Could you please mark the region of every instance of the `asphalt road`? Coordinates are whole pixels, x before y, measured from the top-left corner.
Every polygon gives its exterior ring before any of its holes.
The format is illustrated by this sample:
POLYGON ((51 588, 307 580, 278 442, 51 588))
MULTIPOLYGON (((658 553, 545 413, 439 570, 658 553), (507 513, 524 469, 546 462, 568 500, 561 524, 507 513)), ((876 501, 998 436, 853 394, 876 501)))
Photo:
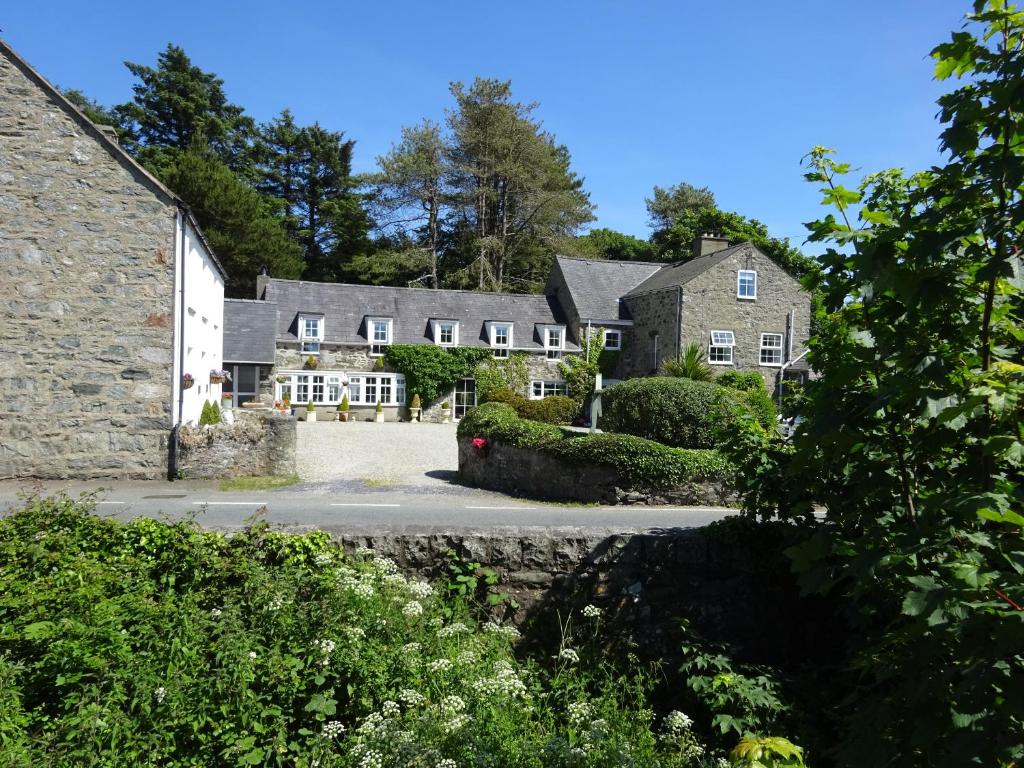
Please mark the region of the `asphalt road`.
MULTIPOLYGON (((196 482, 112 482, 100 483, 38 483, 34 489, 45 494, 64 492, 76 497, 83 492, 96 494, 98 512, 122 519, 144 516, 176 520, 191 515, 203 527, 229 530, 243 527, 252 515, 265 508, 264 520, 287 529, 319 528, 334 532, 373 531, 377 533, 445 529, 499 529, 511 527, 584 528, 623 531, 698 527, 735 513, 735 509, 629 506, 587 506, 541 502, 452 485, 443 493, 393 487, 356 489, 329 483, 306 483, 274 491, 254 492, 219 492, 215 484, 196 482)), ((0 514, 20 506, 19 494, 34 488, 29 484, 7 481, 0 483, 0 514)))

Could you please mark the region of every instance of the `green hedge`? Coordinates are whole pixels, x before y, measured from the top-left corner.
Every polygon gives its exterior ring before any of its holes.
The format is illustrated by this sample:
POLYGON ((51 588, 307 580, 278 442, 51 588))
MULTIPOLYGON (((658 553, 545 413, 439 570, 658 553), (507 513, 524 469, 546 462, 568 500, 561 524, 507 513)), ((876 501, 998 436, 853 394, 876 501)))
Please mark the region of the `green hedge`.
POLYGON ((571 398, 564 396, 551 396, 538 400, 531 400, 520 394, 504 387, 500 387, 488 391, 483 402, 498 402, 510 405, 522 418, 549 424, 564 425, 570 424, 575 418, 579 409, 578 404, 571 398))
POLYGON ((643 437, 672 447, 691 448, 714 448, 716 431, 735 423, 740 416, 751 411, 737 392, 717 384, 673 377, 650 377, 630 380, 616 385, 605 392, 602 399, 603 413, 601 424, 606 430, 643 437))
POLYGON ((773 428, 777 421, 777 410, 763 378, 758 372, 725 371, 715 379, 715 383, 736 391, 741 400, 746 404, 762 427, 769 430, 773 428))
POLYGON ((461 438, 482 437, 516 447, 544 451, 573 464, 602 464, 615 467, 629 483, 636 487, 662 487, 706 480, 730 481, 733 476, 733 467, 718 451, 674 448, 649 440, 630 435, 609 433, 585 434, 567 432, 552 426, 519 418, 514 409, 507 403, 484 403, 469 411, 459 424, 457 435, 461 438))

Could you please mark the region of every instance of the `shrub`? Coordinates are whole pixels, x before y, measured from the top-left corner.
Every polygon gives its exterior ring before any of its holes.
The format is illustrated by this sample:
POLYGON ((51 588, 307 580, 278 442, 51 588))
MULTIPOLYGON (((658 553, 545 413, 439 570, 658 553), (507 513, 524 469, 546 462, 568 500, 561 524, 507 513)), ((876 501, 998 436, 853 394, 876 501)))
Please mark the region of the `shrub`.
POLYGON ((215 425, 221 423, 222 415, 218 404, 213 402, 208 401, 203 404, 199 422, 199 426, 215 425))
POLYGON ((738 392, 740 400, 748 407, 761 426, 767 430, 772 430, 777 422, 777 410, 762 376, 756 372, 725 371, 715 379, 715 383, 738 392))
POLYGON ((413 395, 410 407, 413 409, 419 409, 422 407, 422 403, 419 393, 413 395))
POLYGON ((579 404, 571 398, 566 396, 557 395, 547 397, 540 400, 530 400, 525 398, 521 406, 517 411, 522 418, 551 424, 562 425, 570 424, 579 412, 579 404))
POLYGON ((716 384, 671 377, 651 377, 627 381, 610 388, 603 396, 603 416, 600 424, 606 430, 640 436, 672 447, 699 448, 714 448, 716 431, 732 426, 740 415, 749 410, 734 391, 716 384))
POLYGON ((667 359, 661 364, 660 375, 664 376, 684 378, 708 383, 714 379, 714 373, 705 361, 705 354, 702 347, 695 343, 690 343, 685 347, 681 356, 677 359, 667 359))
POLYGON ((485 403, 471 410, 460 423, 458 429, 458 438, 483 437, 520 448, 543 450, 574 464, 603 464, 615 467, 632 485, 640 487, 658 487, 705 480, 730 481, 733 474, 732 465, 716 451, 673 448, 635 436, 618 434, 570 435, 555 426, 519 418, 512 407, 504 403, 485 403))
POLYGON ((306 407, 307 412, 313 412, 316 410, 314 404, 312 400, 308 400, 306 407))
POLYGON ((350 409, 350 404, 347 393, 343 397, 337 408, 338 412, 347 413, 350 409))
POLYGON ((579 409, 578 403, 574 399, 563 396, 552 396, 538 400, 531 400, 507 388, 499 387, 488 391, 485 397, 485 402, 495 402, 510 405, 521 418, 552 424, 570 424, 577 414, 579 409))
POLYGON ((375 408, 375 412, 378 413, 382 413, 384 409, 381 401, 377 401, 375 408))

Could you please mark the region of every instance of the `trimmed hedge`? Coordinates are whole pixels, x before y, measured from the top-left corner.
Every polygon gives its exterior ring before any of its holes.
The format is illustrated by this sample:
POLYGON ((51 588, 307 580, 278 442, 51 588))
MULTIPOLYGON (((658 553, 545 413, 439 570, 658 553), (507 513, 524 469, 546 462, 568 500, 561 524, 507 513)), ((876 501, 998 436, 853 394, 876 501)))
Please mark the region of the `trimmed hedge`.
POLYGON ((744 414, 752 411, 741 399, 739 393, 717 384, 673 377, 650 377, 630 380, 616 385, 605 392, 602 399, 603 415, 600 425, 609 431, 624 433, 653 440, 668 446, 684 448, 714 448, 716 431, 732 426, 744 414))
POLYGON ((565 396, 551 396, 538 400, 531 400, 509 389, 503 387, 490 390, 484 398, 484 402, 498 402, 510 405, 517 413, 522 418, 549 424, 564 425, 571 424, 577 414, 579 406, 573 399, 565 396))
POLYGON ((680 485, 687 482, 716 481, 730 482, 734 474, 733 466, 716 450, 674 448, 636 436, 610 433, 586 434, 567 432, 552 426, 519 418, 509 404, 492 402, 482 404, 470 410, 460 423, 458 429, 459 438, 483 437, 515 447, 542 451, 556 456, 572 464, 600 464, 613 466, 632 487, 656 488, 680 485))

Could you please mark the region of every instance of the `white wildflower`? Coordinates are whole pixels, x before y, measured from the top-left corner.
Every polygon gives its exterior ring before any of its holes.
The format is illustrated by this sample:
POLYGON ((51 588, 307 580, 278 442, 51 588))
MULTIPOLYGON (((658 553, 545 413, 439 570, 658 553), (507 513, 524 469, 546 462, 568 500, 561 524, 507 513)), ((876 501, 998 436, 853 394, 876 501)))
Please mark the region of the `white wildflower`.
POLYGON ((507 661, 499 660, 494 663, 494 677, 477 679, 472 685, 475 691, 484 696, 512 698, 527 698, 527 690, 525 684, 520 680, 512 666, 507 661))
POLYGON ((583 608, 582 611, 583 616, 589 618, 593 619, 598 618, 602 615, 603 611, 599 608, 593 604, 589 604, 583 608))
POLYGON ((443 698, 440 704, 441 708, 447 712, 456 713, 464 711, 467 705, 463 698, 457 695, 450 695, 443 698))
POLYGON ((477 661, 478 657, 477 653, 472 650, 464 650, 457 655, 456 662, 460 665, 465 666, 469 666, 473 664, 477 661))
POLYGON ((390 719, 399 717, 401 714, 400 706, 394 701, 390 700, 386 700, 381 707, 381 714, 386 718, 390 719))
POLYGON ((343 631, 350 640, 357 641, 364 639, 366 635, 365 630, 358 626, 347 626, 343 631))
POLYGON ((275 595, 267 604, 267 609, 272 612, 277 612, 283 607, 285 602, 283 596, 279 595, 275 595))
POLYGON ((450 734, 462 729, 472 720, 471 716, 464 714, 460 714, 445 722, 442 726, 446 733, 450 734))
POLYGON ((434 768, 457 768, 457 762, 453 759, 449 758, 445 758, 440 760, 436 763, 434 768))
POLYGON ((521 638, 520 632, 515 627, 508 625, 500 625, 493 622, 488 622, 483 625, 483 630, 488 633, 501 635, 514 640, 521 638))
POLYGON ((666 731, 673 736, 679 736, 690 729, 692 725, 692 719, 681 711, 673 710, 666 715, 663 721, 663 724, 666 731))
POLYGON ((320 552, 313 556, 313 561, 316 566, 322 568, 329 566, 333 563, 333 557, 331 553, 327 552, 320 552))
POLYGON ((385 557, 381 557, 373 559, 373 567, 382 575, 398 573, 399 569, 397 564, 392 559, 385 557))
POLYGON ((416 582, 410 582, 408 586, 408 590, 413 597, 420 599, 424 599, 428 598, 434 594, 434 589, 429 583, 421 581, 416 582))
POLYGON ((425 697, 418 692, 412 689, 404 689, 399 692, 398 697, 400 700, 408 706, 412 707, 421 705, 425 701, 425 697))
POLYGON ((324 655, 328 655, 332 653, 336 646, 335 641, 325 638, 324 639, 316 640, 313 644, 314 648, 324 655))
POLYGON ((405 577, 398 573, 391 573, 386 575, 382 578, 382 582, 387 585, 401 588, 407 586, 407 581, 405 577))
POLYGON ((469 627, 461 622, 454 622, 451 624, 440 628, 437 632, 437 637, 441 639, 452 637, 457 635, 469 633, 469 627))
POLYGON ((731 764, 726 758, 719 757, 716 762, 716 768, 730 768, 731 764))
POLYGON ((571 725, 578 727, 590 719, 592 712, 592 708, 589 702, 583 701, 569 703, 568 707, 569 721, 571 725))
POLYGON ((384 730, 386 726, 386 720, 380 712, 371 712, 356 729, 361 733, 372 735, 384 730))
POLYGON ((163 704, 166 694, 166 689, 162 686, 155 689, 154 693, 154 697, 158 705, 159 704, 163 704))
POLYGON ((558 660, 573 664, 579 663, 580 659, 578 654, 574 649, 568 648, 563 648, 558 655, 558 660))
POLYGON ((416 600, 410 600, 402 609, 403 616, 410 618, 422 615, 424 611, 422 604, 416 600))
POLYGON ((334 739, 340 737, 346 730, 345 726, 339 721, 327 721, 323 727, 323 735, 328 738, 334 739))
POLYGON ((218 608, 215 608, 210 611, 210 617, 215 620, 220 618, 222 614, 222 610, 218 608))
POLYGON ((588 756, 587 750, 578 746, 574 747, 570 750, 570 754, 576 757, 585 758, 588 756))
POLYGON ((436 673, 450 671, 454 664, 448 659, 442 658, 440 659, 436 659, 430 662, 428 666, 429 671, 436 673))
POLYGON ((364 557, 368 557, 373 555, 373 549, 364 546, 356 547, 355 553, 357 556, 364 557))
POLYGON ((376 750, 367 750, 363 756, 359 763, 359 768, 382 768, 383 764, 383 757, 382 753, 376 750))
POLYGON ((417 642, 411 642, 404 645, 402 649, 404 655, 408 655, 419 654, 421 650, 421 644, 417 642))
POLYGON ((248 654, 248 658, 251 660, 255 660, 257 657, 257 655, 255 651, 250 651, 248 654))

